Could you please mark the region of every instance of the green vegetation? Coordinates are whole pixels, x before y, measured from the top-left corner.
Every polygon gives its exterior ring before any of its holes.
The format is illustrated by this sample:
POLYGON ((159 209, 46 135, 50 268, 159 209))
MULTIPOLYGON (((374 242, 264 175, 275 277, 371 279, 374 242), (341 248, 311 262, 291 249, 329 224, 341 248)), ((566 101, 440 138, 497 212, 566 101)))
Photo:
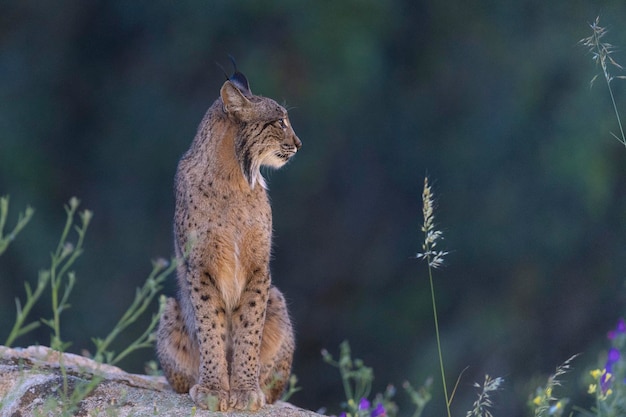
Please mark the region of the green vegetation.
POLYGON ((74 225, 75 215, 80 201, 73 197, 65 208, 67 219, 59 242, 55 251, 51 255, 51 264, 49 269, 44 271, 40 275, 40 280, 50 281, 53 318, 41 321, 53 330, 50 345, 53 350, 64 352, 72 343, 62 341, 60 317, 62 312, 70 308, 68 300, 76 281, 75 273, 68 270, 83 251, 83 243, 87 228, 93 214, 87 210, 83 211, 80 215, 82 225, 74 225), (71 229, 75 230, 78 236, 76 245, 68 242, 68 235, 71 229))
MULTIPOLYGON (((529 409, 535 417, 560 417, 564 415, 586 417, 616 417, 626 415, 626 360, 623 353, 626 346, 626 321, 621 317, 615 328, 607 334, 612 346, 606 354, 605 366, 589 371, 588 394, 595 396, 595 406, 589 410, 576 406, 569 406, 570 399, 565 397, 558 398, 556 392, 562 385, 562 379, 572 368, 573 362, 578 355, 572 356, 556 368, 555 372, 548 377, 546 384, 537 388, 535 394, 529 398, 529 409)), ((346 400, 341 406, 346 410, 339 417, 395 417, 398 412, 397 405, 390 400, 395 390, 389 388, 384 396, 376 395, 376 407, 372 408, 369 399, 374 374, 372 368, 365 366, 361 360, 352 360, 349 344, 344 341, 340 347, 340 355, 337 361, 326 351, 322 351, 324 361, 339 369, 346 400)), ((436 227, 434 214, 435 202, 434 195, 426 176, 422 193, 423 223, 421 230, 424 234, 421 252, 416 257, 427 262, 438 355, 447 417, 453 416, 450 407, 459 382, 450 397, 448 393, 433 279, 433 270, 441 267, 448 252, 436 249, 437 245, 443 238, 443 233, 436 227)), ((607 31, 601 26, 598 17, 591 25, 592 35, 579 41, 591 52, 593 60, 600 66, 608 88, 621 136, 612 135, 626 147, 626 139, 611 84, 615 78, 626 79, 623 75, 615 77, 610 74, 609 67, 623 69, 611 56, 615 49, 612 45, 602 41, 607 31)), ((486 374, 483 384, 475 383, 475 387, 479 389, 478 395, 465 417, 493 417, 492 410, 494 406, 492 395, 503 388, 504 379, 500 377, 494 378, 486 374)), ((417 391, 406 382, 405 387, 416 407, 414 417, 421 415, 425 406, 431 398, 430 381, 417 391)))
POLYGON ((149 325, 142 334, 120 353, 116 355, 114 351, 107 350, 116 337, 129 326, 137 321, 151 304, 154 297, 160 293, 164 282, 176 268, 176 262, 174 258, 169 263, 163 259, 153 262, 153 268, 143 286, 143 287, 136 289, 135 297, 133 302, 109 334, 105 339, 94 338, 93 341, 96 346, 96 351, 94 356, 95 360, 112 364, 116 364, 129 354, 138 349, 147 348, 152 348, 155 340, 154 330, 158 324, 159 319, 165 305, 164 297, 160 300, 158 312, 153 314, 149 325))
POLYGON ((9 206, 9 196, 2 196, 0 199, 0 255, 2 255, 9 245, 30 220, 35 210, 31 207, 27 207, 24 212, 19 213, 17 223, 9 234, 3 236, 3 231, 5 227, 7 219, 9 206))
MULTIPOLYGON (((61 313, 70 308, 69 300, 76 281, 76 274, 69 269, 83 252, 83 245, 86 232, 93 215, 88 209, 79 213, 80 223, 75 224, 77 211, 80 201, 73 197, 65 207, 66 221, 57 247, 51 254, 51 263, 48 269, 43 270, 39 273, 37 285, 34 292, 29 283, 25 282, 26 301, 24 305, 16 298, 16 317, 14 325, 5 342, 5 346, 11 346, 16 339, 29 333, 41 324, 37 321, 25 323, 32 308, 40 299, 49 283, 52 309, 52 318, 39 320, 52 330, 50 347, 59 352, 65 352, 72 344, 63 340, 61 334, 61 313), (72 229, 76 234, 75 244, 70 241, 72 229)), ((114 364, 138 349, 153 347, 154 330, 158 322, 161 310, 153 315, 150 324, 141 335, 120 353, 116 355, 109 347, 117 336, 138 320, 150 306, 154 297, 160 293, 162 284, 175 268, 176 263, 161 260, 154 261, 152 270, 143 286, 137 289, 134 301, 107 337, 103 339, 93 338, 96 348, 95 361, 114 364)), ((62 382, 57 399, 50 397, 35 411, 43 416, 60 409, 62 417, 73 416, 79 403, 95 389, 103 379, 97 375, 87 382, 77 383, 69 376, 61 354, 60 367, 62 382)), ((9 209, 9 197, 1 197, 0 202, 0 255, 32 216, 34 210, 29 207, 24 212, 19 214, 17 224, 11 233, 2 239, 3 231, 9 209)))

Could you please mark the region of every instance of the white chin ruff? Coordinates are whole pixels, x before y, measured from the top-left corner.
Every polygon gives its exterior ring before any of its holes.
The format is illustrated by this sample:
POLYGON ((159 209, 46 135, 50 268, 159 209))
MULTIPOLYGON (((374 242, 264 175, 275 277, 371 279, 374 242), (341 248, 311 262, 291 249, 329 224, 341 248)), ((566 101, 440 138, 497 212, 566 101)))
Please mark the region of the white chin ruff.
POLYGON ((284 159, 277 156, 273 153, 270 153, 264 157, 260 159, 260 164, 252 166, 252 172, 251 185, 252 189, 258 183, 262 187, 267 190, 268 189, 267 184, 263 176, 260 171, 261 166, 278 169, 285 165, 287 161, 284 159))

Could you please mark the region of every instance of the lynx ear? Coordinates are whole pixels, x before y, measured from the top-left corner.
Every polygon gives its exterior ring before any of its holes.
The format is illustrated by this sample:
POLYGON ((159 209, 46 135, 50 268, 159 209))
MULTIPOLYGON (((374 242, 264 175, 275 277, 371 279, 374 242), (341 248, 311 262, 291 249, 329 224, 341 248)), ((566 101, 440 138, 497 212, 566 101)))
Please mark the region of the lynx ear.
POLYGON ((246 110, 252 104, 231 81, 226 81, 222 87, 220 91, 220 95, 224 104, 224 109, 227 113, 240 114, 246 110))
POLYGON ((220 63, 216 62, 216 64, 222 71, 226 79, 232 82, 240 91, 243 95, 249 98, 253 95, 252 94, 247 77, 237 69, 237 65, 235 60, 233 56, 229 54, 228 56, 233 66, 234 71, 232 76, 228 76, 228 75, 224 68, 220 63))

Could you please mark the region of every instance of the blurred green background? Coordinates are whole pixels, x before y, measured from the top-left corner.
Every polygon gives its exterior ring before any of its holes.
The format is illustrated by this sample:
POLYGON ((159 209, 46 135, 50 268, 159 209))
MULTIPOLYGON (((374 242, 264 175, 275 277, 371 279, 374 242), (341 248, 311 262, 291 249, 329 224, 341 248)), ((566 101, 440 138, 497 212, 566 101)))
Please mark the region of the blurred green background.
MULTIPOLYGON (((224 77, 216 62, 229 68, 227 54, 235 55, 254 92, 286 103, 303 148, 288 166, 269 175, 275 225, 273 278, 289 300, 298 340, 294 369, 304 389, 291 400, 302 407, 338 412, 342 389, 336 370, 321 362, 322 347, 336 354, 340 341, 350 339, 355 355, 374 367, 376 391, 408 379, 416 385, 433 374, 435 397, 425 414, 442 415, 442 403, 426 266, 413 258, 421 246, 421 193, 424 175, 429 175, 438 199, 436 219, 450 254, 435 279, 446 364, 451 385, 466 366, 452 409, 462 416, 474 399, 473 381, 482 381, 484 372, 507 379, 496 399, 496 415, 526 416, 525 402, 543 376, 573 354, 583 352, 574 365, 580 373, 597 361, 607 331, 624 311, 626 256, 626 150, 609 133, 618 130, 604 79, 589 83, 598 70, 578 40, 591 34, 588 24, 598 15, 611 30, 606 41, 626 48, 626 5, 623 1, 539 0, 501 1, 176 1, 84 1, 7 1, 0 3, 0 194, 12 195, 12 225, 19 210, 31 203, 37 210, 34 219, 0 260, 0 340, 4 340, 14 318, 14 297, 24 297, 23 280, 35 281, 38 270, 46 266, 64 222, 63 204, 75 194, 95 215, 86 240, 86 252, 75 267, 79 279, 63 321, 64 338, 74 342, 69 351, 94 350, 89 338, 108 334, 150 271, 150 259, 172 255, 173 177, 178 159, 190 144, 203 113, 217 97, 224 77)), ((154 355, 148 349, 130 358, 122 367, 138 373, 154 355)), ((584 388, 575 375, 563 390, 585 406, 584 388)), ((49 332, 42 328, 17 344, 49 343, 49 332)), ((613 83, 619 107, 626 110, 625 81, 613 83)), ((31 317, 50 317, 49 307, 44 300, 31 317)), ((626 62, 626 53, 619 47, 614 58, 626 62)), ((176 292, 173 277, 165 293, 176 292)), ((398 400, 403 406, 407 398, 399 391, 398 400)))

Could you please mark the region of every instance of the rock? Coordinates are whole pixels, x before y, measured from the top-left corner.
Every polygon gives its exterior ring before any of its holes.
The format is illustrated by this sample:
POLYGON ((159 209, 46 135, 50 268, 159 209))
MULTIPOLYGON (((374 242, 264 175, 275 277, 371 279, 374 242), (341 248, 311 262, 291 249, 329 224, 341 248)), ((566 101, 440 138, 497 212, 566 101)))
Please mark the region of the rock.
POLYGON ((316 413, 300 409, 288 403, 280 402, 263 408, 256 413, 242 412, 214 413, 195 408, 188 394, 176 394, 169 386, 164 377, 130 374, 117 367, 96 362, 88 358, 68 353, 61 354, 47 347, 35 346, 14 349, 0 346, 0 417, 54 416, 125 417, 155 416, 240 417, 321 417, 316 413))

